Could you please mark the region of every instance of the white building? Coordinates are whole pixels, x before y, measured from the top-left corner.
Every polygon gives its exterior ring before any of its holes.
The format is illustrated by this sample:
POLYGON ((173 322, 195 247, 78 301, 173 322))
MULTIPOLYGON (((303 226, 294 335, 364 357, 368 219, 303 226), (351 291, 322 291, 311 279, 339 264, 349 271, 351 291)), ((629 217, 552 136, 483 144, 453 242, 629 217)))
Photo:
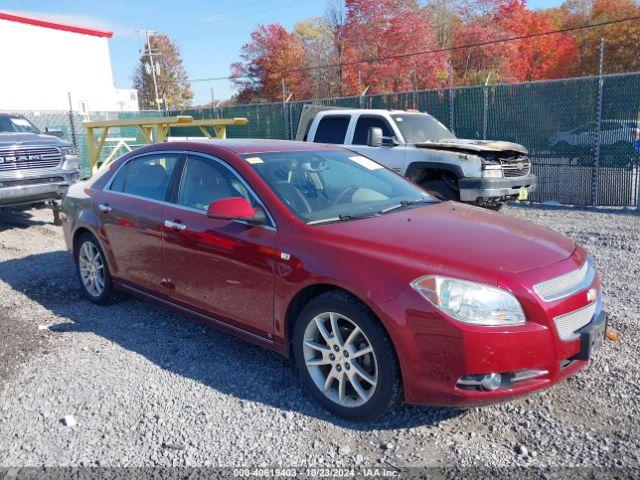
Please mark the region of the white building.
POLYGON ((3 66, 0 76, 0 111, 47 110, 68 110, 70 92, 74 110, 83 113, 90 111, 138 111, 137 91, 131 89, 115 89, 109 51, 108 39, 112 37, 112 32, 76 26, 28 17, 18 14, 0 11, 0 61, 3 66))

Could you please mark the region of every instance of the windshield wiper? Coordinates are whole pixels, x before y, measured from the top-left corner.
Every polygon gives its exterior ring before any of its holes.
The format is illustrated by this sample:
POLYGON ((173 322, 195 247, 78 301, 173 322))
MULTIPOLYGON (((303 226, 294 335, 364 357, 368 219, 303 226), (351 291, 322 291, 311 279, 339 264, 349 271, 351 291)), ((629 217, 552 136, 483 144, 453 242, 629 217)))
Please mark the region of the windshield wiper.
POLYGON ((368 218, 376 216, 380 213, 378 212, 376 213, 365 214, 359 215, 343 214, 339 214, 337 217, 315 220, 307 222, 307 225, 312 225, 317 224, 337 222, 368 218))
POLYGON ((433 203, 425 198, 420 198, 422 199, 404 200, 400 201, 399 203, 381 210, 377 213, 384 214, 390 212, 394 210, 417 204, 424 203, 433 203))

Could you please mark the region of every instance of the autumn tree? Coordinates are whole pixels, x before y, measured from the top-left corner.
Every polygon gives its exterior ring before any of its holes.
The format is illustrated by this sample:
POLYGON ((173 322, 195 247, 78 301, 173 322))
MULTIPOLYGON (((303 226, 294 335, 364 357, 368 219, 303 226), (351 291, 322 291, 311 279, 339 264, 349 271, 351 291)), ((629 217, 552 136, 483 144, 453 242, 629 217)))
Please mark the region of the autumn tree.
POLYGON ((182 61, 179 46, 164 34, 154 34, 149 37, 150 50, 146 46, 141 55, 133 77, 134 87, 138 93, 139 104, 141 109, 156 109, 157 107, 151 60, 155 69, 158 92, 161 105, 166 101, 166 108, 183 108, 189 106, 193 98, 193 94, 187 74, 182 61))
POLYGON ((480 83, 490 76, 494 82, 514 82, 567 76, 577 59, 577 53, 573 39, 570 35, 559 33, 544 35, 537 35, 561 29, 556 17, 543 11, 534 11, 527 9, 524 0, 510 0, 501 4, 492 13, 476 16, 461 25, 456 33, 454 42, 456 46, 479 45, 458 49, 452 56, 452 63, 458 79, 461 83, 480 83), (520 37, 519 40, 492 43, 490 42, 520 37))
POLYGON ((341 92, 340 72, 339 67, 326 67, 330 65, 340 64, 340 56, 334 35, 333 25, 324 17, 316 17, 299 22, 294 26, 293 34, 298 37, 304 47, 304 63, 308 68, 306 75, 309 83, 310 93, 313 98, 324 98, 340 96, 341 92))
POLYGON ((347 64, 343 80, 347 87, 349 94, 356 94, 369 84, 371 93, 430 88, 446 84, 449 73, 448 59, 446 53, 415 56, 398 56, 409 53, 425 51, 436 48, 436 41, 429 21, 416 0, 346 0, 347 21, 344 27, 345 47, 344 57, 347 64))
MULTIPOLYGON (((574 75, 592 75, 597 74, 599 69, 600 43, 602 38, 605 42, 605 58, 604 69, 606 73, 616 73, 636 71, 640 70, 640 57, 638 53, 638 46, 640 42, 640 21, 629 21, 596 28, 582 30, 572 35, 577 46, 578 58, 574 65, 574 75)), ((640 7, 635 0, 568 0, 559 9, 563 17, 563 23, 565 27, 573 27, 581 25, 601 23, 640 15, 640 7)))
POLYGON ((243 103, 258 100, 283 101, 283 81, 286 92, 292 94, 295 99, 307 98, 310 92, 308 77, 306 72, 302 70, 305 66, 305 52, 303 43, 299 37, 289 32, 282 25, 277 24, 261 25, 251 34, 251 41, 243 46, 240 57, 242 61, 232 64, 232 81, 239 91, 238 102, 243 103))

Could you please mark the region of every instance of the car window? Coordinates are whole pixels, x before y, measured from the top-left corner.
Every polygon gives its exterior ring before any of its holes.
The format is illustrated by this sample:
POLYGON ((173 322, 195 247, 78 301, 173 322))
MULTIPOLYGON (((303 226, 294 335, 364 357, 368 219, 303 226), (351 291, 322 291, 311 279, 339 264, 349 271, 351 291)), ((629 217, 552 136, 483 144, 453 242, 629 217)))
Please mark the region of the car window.
POLYGON ((114 190, 118 190, 131 195, 135 195, 153 200, 164 201, 171 176, 179 157, 179 154, 158 154, 156 155, 148 155, 131 160, 126 167, 126 178, 122 181, 116 176, 111 187, 114 190))
POLYGON ((21 116, 13 115, 0 114, 0 133, 32 133, 36 134, 40 133, 38 129, 30 122, 25 118, 21 116))
POLYGON ((127 176, 130 163, 127 163, 118 170, 114 178, 111 183, 110 189, 114 191, 121 192, 123 191, 124 186, 127 176))
POLYGON ((244 155, 245 160, 258 174, 287 208, 296 216, 304 222, 314 224, 333 221, 340 221, 381 214, 421 203, 437 203, 435 198, 409 181, 385 168, 381 165, 363 156, 340 150, 318 150, 314 151, 274 152, 244 155))
POLYGON ((340 116, 326 116, 321 119, 317 128, 314 139, 314 143, 344 144, 347 130, 351 117, 342 115, 340 116))
POLYGON ((233 197, 245 198, 252 206, 256 206, 257 202, 244 185, 242 181, 228 167, 213 159, 192 155, 187 157, 178 193, 178 204, 184 206, 204 211, 206 212, 213 201, 233 197))
POLYGON ((358 118, 354 133, 352 144, 359 145, 368 145, 368 137, 369 129, 373 127, 382 129, 383 136, 388 137, 393 137, 394 135, 392 130, 387 121, 383 118, 379 116, 365 115, 358 118))
POLYGON ((455 135, 450 131, 440 122, 431 115, 420 113, 404 113, 391 115, 404 138, 407 143, 417 143, 427 141, 434 141, 455 138, 455 135))

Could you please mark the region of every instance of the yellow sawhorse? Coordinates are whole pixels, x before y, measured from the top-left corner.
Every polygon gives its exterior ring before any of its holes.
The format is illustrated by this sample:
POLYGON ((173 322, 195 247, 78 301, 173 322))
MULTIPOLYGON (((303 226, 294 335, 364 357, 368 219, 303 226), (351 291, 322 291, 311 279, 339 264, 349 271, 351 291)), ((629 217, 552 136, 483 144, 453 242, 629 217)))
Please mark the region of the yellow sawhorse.
POLYGON ((136 127, 143 133, 143 140, 146 144, 159 143, 166 141, 171 128, 198 128, 206 138, 213 138, 206 127, 213 127, 215 134, 215 138, 226 138, 226 127, 231 126, 242 126, 248 124, 248 120, 244 118, 195 120, 190 116, 172 116, 168 117, 141 117, 117 120, 91 121, 84 121, 82 125, 86 128, 90 171, 94 173, 97 167, 100 156, 110 128, 129 127, 136 127), (96 129, 103 129, 96 144, 96 129))

